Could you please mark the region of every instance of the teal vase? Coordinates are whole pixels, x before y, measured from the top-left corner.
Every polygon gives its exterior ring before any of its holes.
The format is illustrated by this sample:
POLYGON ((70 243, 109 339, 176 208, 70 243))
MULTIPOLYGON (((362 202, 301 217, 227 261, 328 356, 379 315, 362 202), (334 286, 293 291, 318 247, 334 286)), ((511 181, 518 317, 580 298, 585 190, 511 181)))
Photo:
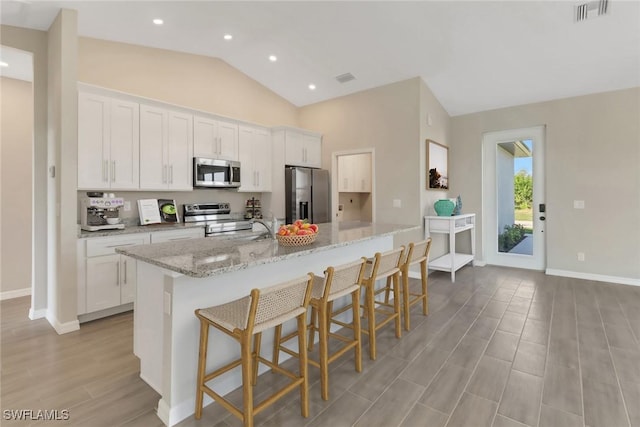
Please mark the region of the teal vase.
POLYGON ((438 216, 451 216, 455 208, 455 204, 451 200, 447 199, 440 199, 434 203, 434 208, 438 216))

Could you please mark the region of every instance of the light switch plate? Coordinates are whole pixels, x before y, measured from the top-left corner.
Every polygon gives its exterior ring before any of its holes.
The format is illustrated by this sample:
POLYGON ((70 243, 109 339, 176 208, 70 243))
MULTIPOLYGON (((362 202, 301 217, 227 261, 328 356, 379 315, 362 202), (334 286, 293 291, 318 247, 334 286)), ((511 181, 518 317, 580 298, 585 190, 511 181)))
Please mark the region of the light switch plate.
POLYGON ((576 209, 583 209, 585 208, 585 204, 584 200, 574 200, 573 205, 575 210, 576 209))
POLYGON ((401 200, 399 199, 394 199, 393 202, 393 207, 396 208, 401 208, 401 200))

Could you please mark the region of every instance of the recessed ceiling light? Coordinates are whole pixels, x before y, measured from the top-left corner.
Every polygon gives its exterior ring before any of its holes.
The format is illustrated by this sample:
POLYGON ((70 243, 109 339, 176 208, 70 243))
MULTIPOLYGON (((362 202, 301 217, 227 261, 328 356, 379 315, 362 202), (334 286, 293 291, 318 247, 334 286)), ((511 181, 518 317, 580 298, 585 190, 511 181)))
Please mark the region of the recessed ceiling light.
POLYGON ((153 23, 156 25, 163 25, 164 21, 162 19, 156 18, 157 19, 153 19, 153 23))
POLYGON ((270 54, 269 59, 271 62, 275 62, 277 61, 277 57, 275 55, 271 55, 270 54))
POLYGON ((225 34, 223 38, 226 40, 232 40, 233 36, 230 34, 225 34))
POLYGON ((313 90, 317 89, 316 88, 315 84, 310 84, 309 83, 308 88, 313 91, 313 90))
POLYGON ((7 67, 10 65, 7 62, 1 61, 0 62, 0 67, 7 67))

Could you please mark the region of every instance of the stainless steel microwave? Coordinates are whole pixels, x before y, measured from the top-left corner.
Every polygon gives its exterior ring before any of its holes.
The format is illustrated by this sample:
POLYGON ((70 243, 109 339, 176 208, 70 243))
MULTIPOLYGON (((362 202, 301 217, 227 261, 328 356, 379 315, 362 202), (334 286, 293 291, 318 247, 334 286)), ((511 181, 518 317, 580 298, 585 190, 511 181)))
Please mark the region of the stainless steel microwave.
POLYGON ((193 186, 197 188, 227 188, 238 187, 241 185, 240 178, 240 163, 236 161, 232 161, 204 158, 198 157, 194 157, 193 162, 193 186))

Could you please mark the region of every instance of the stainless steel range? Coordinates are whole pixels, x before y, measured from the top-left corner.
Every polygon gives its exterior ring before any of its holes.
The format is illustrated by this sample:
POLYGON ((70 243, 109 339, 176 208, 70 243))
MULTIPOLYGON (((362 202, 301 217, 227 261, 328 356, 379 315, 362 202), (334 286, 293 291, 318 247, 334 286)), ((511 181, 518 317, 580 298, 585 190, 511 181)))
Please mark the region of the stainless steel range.
POLYGON ((214 236, 223 233, 234 233, 239 231, 252 229, 252 224, 250 220, 245 220, 243 214, 231 214, 230 209, 230 204, 226 202, 216 203, 183 204, 183 215, 184 221, 190 223, 197 222, 205 224, 205 236, 214 236))

